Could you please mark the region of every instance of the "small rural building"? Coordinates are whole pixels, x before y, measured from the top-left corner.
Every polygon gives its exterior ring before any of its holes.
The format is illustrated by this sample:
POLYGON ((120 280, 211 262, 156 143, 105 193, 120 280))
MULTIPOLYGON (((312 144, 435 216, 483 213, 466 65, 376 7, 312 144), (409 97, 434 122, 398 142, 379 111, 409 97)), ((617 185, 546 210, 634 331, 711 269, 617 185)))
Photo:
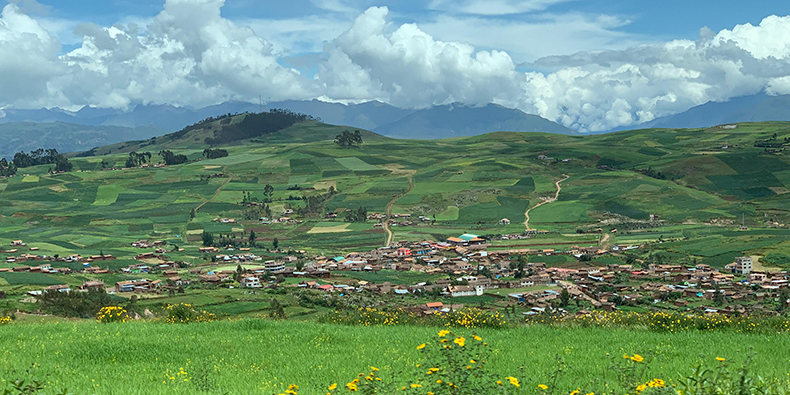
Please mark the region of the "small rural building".
POLYGON ((448 291, 452 297, 477 296, 483 295, 484 291, 484 285, 479 285, 471 286, 470 284, 465 286, 452 286, 448 287, 448 291))

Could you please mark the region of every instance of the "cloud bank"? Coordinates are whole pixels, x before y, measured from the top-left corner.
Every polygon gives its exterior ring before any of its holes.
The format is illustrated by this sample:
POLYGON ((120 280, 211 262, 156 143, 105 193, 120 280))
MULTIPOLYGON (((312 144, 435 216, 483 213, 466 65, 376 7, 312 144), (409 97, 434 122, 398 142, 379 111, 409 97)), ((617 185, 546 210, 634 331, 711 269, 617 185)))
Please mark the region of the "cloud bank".
MULTIPOLYGON (((790 94, 790 17, 770 16, 756 26, 746 24, 716 32, 703 27, 698 40, 679 40, 597 52, 579 52, 572 55, 544 57, 526 65, 517 65, 506 50, 480 50, 468 43, 438 40, 414 23, 394 25, 387 7, 371 7, 357 17, 347 30, 315 47, 320 49, 313 72, 308 75, 286 65, 287 48, 278 48, 257 33, 278 30, 261 24, 256 30, 221 16, 224 0, 166 0, 162 11, 148 23, 107 26, 80 24, 74 31, 82 40, 77 47, 64 53, 61 42, 32 13, 28 15, 16 4, 5 5, 0 16, 0 108, 79 107, 86 105, 124 109, 139 103, 202 106, 229 100, 254 100, 259 94, 271 100, 319 98, 342 101, 382 100, 398 106, 420 107, 457 102, 483 104, 492 102, 534 113, 580 131, 604 131, 645 122, 713 100, 718 101, 764 91, 770 94, 790 94)), ((527 12, 559 1, 552 0, 523 2, 501 1, 489 12, 495 14, 527 12)), ((525 52, 542 44, 540 35, 521 37, 525 52)), ((481 14, 478 1, 464 1, 460 11, 481 14)), ((432 6, 440 10, 447 2, 434 0, 432 6)), ((315 28, 329 32, 332 26, 315 28)))

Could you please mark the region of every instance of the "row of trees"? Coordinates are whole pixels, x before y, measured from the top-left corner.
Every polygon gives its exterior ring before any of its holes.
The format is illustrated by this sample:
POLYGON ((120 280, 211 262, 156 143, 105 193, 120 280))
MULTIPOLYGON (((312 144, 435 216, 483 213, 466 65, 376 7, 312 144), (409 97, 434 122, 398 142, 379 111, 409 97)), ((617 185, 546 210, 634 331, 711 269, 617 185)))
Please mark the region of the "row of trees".
POLYGON ((43 149, 39 148, 39 149, 32 151, 28 153, 24 152, 19 152, 14 155, 13 162, 19 168, 31 167, 32 166, 56 163, 57 159, 61 156, 56 149, 43 149))
POLYGON ((248 113, 241 122, 233 124, 224 125, 221 129, 214 132, 214 138, 205 138, 205 142, 210 145, 217 145, 268 135, 287 128, 298 122, 313 118, 308 115, 281 109, 273 109, 269 111, 261 113, 248 113))
POLYGON ((227 150, 218 148, 216 149, 208 148, 203 150, 203 156, 207 159, 215 159, 225 157, 227 157, 229 154, 227 150))
POLYGON ((363 139, 359 130, 356 130, 352 133, 346 130, 341 133, 342 134, 337 135, 334 141, 336 144, 343 148, 357 147, 362 145, 363 139))
POLYGON ((152 155, 150 152, 144 152, 138 153, 134 151, 129 153, 129 156, 126 161, 125 167, 129 168, 134 167, 138 167, 151 161, 152 155))
POLYGON ((176 165, 185 163, 189 160, 187 156, 182 154, 176 154, 169 150, 162 150, 159 154, 163 159, 164 163, 167 165, 176 165))
MULTIPOLYGON (((129 168, 133 167, 138 167, 152 162, 152 154, 149 152, 141 152, 131 151, 124 166, 129 168)), ((189 160, 187 156, 182 154, 176 154, 169 150, 161 150, 159 153, 166 165, 176 165, 185 163, 189 160)), ((227 151, 225 151, 225 156, 227 156, 227 151)))
MULTIPOLYGON (((18 168, 22 168, 40 165, 51 164, 55 164, 54 170, 50 167, 50 172, 54 171, 57 172, 67 172, 72 170, 73 166, 64 155, 60 154, 56 149, 42 149, 40 148, 29 153, 19 152, 14 155, 13 162, 14 167, 18 168)), ((7 173, 16 173, 16 170, 11 168, 6 160, 4 164, 6 174, 7 173)))
MULTIPOLYGON (((238 238, 233 235, 226 235, 220 234, 216 237, 212 234, 204 230, 201 236, 203 246, 210 247, 216 247, 220 248, 228 246, 237 247, 243 245, 245 242, 244 238, 238 238)), ((250 247, 259 247, 263 248, 263 245, 258 242, 256 233, 252 229, 246 239, 246 245, 250 247)), ((275 250, 279 248, 279 240, 275 237, 272 241, 272 246, 275 250)))

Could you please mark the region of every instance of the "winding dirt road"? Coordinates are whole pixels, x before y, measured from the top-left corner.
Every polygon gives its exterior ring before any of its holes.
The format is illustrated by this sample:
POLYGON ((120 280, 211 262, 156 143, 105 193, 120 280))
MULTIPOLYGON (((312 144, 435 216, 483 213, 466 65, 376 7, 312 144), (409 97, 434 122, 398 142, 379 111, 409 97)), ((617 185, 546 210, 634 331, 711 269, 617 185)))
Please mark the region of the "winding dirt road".
MULTIPOLYGON (((208 203, 213 201, 227 184, 232 181, 234 175, 232 174, 228 174, 228 179, 222 184, 221 184, 211 198, 201 203, 195 210, 196 212, 201 208, 208 203)), ((227 174, 226 171, 227 167, 223 168, 223 172, 227 174)))
POLYGON ((534 206, 528 209, 525 213, 526 219, 524 223, 527 231, 532 230, 529 225, 530 218, 529 214, 532 210, 537 208, 543 205, 551 203, 557 200, 561 191, 561 183, 569 179, 571 177, 564 174, 564 178, 555 182, 555 187, 556 185, 557 190, 554 197, 546 199, 534 206))
POLYGON ((389 226, 389 224, 392 212, 392 208, 397 201, 398 200, 413 190, 414 187, 413 174, 408 175, 409 186, 408 190, 404 193, 393 198, 388 204, 386 208, 386 214, 387 218, 384 222, 384 228, 388 235, 387 240, 385 247, 390 246, 392 242, 393 234, 389 226))

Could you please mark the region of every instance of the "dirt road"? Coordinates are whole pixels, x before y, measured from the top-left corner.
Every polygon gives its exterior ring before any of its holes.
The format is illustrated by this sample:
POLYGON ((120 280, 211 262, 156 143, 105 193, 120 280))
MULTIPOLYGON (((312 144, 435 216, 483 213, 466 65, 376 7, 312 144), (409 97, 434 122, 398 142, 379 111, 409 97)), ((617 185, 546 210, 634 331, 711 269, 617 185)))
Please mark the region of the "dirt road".
POLYGON ((556 185, 557 190, 554 197, 546 199, 534 206, 528 209, 525 213, 526 219, 524 223, 527 231, 532 230, 529 225, 530 217, 529 215, 530 211, 543 205, 551 203, 557 200, 561 191, 561 183, 565 181, 571 177, 567 175, 564 175, 564 178, 555 182, 555 187, 556 185))
POLYGON ((387 217, 384 223, 384 228, 387 233, 387 241, 385 246, 391 245, 393 236, 393 233, 390 228, 389 224, 392 212, 392 208, 397 201, 398 200, 413 190, 414 187, 413 174, 408 175, 409 186, 408 190, 404 193, 393 198, 388 204, 386 210, 386 215, 387 217))

